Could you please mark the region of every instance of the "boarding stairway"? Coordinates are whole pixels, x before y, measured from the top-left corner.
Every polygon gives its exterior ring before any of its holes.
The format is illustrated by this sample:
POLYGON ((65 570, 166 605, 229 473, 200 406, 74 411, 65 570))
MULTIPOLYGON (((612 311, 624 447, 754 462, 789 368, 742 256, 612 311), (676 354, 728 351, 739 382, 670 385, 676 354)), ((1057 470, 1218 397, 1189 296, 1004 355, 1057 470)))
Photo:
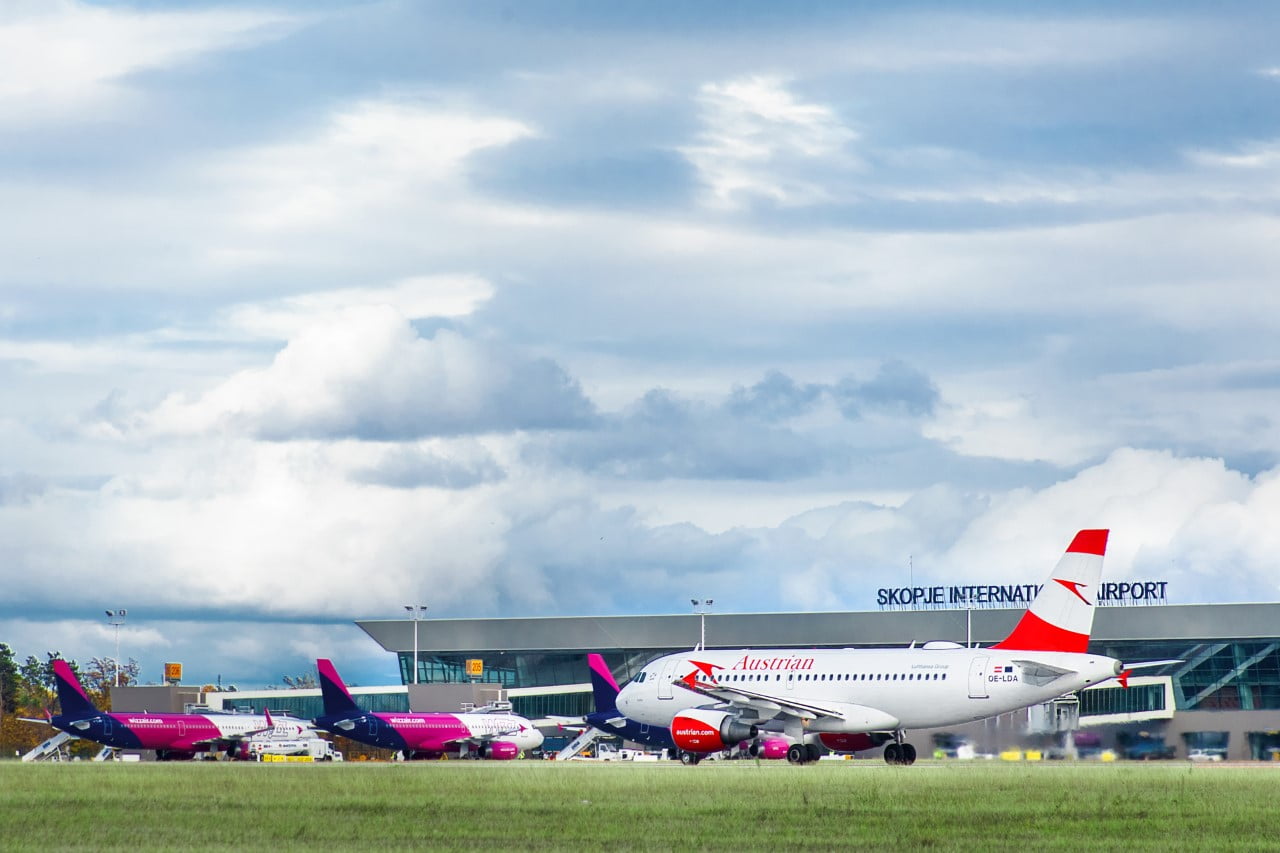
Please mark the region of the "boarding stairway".
POLYGON ((599 729, 588 727, 556 755, 556 760, 561 761, 576 757, 583 750, 590 746, 595 739, 603 734, 599 729))
POLYGON ((76 738, 66 732, 58 732, 57 734, 41 743, 20 758, 22 762, 46 761, 52 761, 67 760, 63 748, 64 744, 76 738))

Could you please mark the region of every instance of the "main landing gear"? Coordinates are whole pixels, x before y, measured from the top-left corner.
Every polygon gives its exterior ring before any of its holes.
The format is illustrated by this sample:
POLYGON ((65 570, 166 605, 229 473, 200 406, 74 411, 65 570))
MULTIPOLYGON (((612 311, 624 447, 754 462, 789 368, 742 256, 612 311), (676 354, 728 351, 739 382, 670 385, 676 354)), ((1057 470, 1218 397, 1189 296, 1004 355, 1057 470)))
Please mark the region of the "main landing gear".
POLYGON ((894 741, 886 746, 884 752, 884 760, 891 765, 901 765, 905 766, 913 764, 916 760, 917 754, 915 747, 911 744, 902 742, 903 733, 899 731, 894 733, 894 741))
POLYGON ((792 764, 803 764, 815 762, 819 759, 819 750, 816 744, 811 744, 795 743, 788 748, 787 755, 788 762, 792 764))
POLYGON ((702 757, 700 754, 682 750, 679 754, 679 759, 681 763, 687 766, 693 766, 699 763, 702 757))

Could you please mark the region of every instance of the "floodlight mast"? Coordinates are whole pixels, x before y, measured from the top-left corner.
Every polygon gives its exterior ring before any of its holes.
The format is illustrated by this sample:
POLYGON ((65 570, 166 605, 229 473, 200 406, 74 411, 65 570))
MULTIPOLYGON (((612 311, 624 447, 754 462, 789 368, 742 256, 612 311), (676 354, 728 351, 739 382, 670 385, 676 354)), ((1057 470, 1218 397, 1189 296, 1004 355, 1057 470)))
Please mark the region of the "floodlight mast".
POLYGON ((124 624, 127 613, 126 609, 121 608, 116 610, 105 610, 106 616, 109 624, 113 626, 115 630, 115 657, 113 661, 114 669, 114 687, 120 687, 120 626, 124 624))
POLYGON ((428 609, 426 605, 404 605, 404 609, 408 611, 413 621, 413 641, 412 684, 418 684, 418 623, 421 618, 425 618, 425 614, 428 609))
POLYGON ((713 605, 714 600, 709 598, 700 600, 695 598, 690 600, 700 618, 700 642, 698 648, 700 650, 705 650, 706 646, 705 641, 705 621, 706 609, 713 605))

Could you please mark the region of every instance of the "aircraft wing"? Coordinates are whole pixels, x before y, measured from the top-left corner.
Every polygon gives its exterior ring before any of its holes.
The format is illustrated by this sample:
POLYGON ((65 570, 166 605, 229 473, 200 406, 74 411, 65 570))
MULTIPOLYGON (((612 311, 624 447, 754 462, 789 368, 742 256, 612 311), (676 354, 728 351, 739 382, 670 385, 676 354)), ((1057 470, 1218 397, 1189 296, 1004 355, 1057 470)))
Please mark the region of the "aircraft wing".
POLYGON ((696 679, 694 672, 689 676, 675 680, 672 684, 736 707, 753 709, 763 721, 781 716, 792 716, 806 721, 825 719, 848 721, 854 720, 872 730, 889 730, 896 727, 897 720, 878 710, 864 706, 833 702, 821 704, 797 701, 789 697, 784 697, 696 679))
POLYGON ((442 742, 448 744, 467 743, 482 744, 502 739, 521 730, 520 726, 511 726, 499 731, 489 732, 458 737, 442 742))

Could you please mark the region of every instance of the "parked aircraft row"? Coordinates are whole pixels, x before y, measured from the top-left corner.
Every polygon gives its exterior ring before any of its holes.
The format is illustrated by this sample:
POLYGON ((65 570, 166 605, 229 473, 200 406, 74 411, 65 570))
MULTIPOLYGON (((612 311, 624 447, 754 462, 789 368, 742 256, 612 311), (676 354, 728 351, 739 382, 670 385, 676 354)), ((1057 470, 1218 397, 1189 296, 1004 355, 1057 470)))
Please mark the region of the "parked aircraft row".
MULTIPOLYGON (((1050 577, 1008 637, 989 648, 971 648, 952 642, 930 642, 905 649, 778 649, 696 650, 657 657, 620 689, 600 654, 588 655, 596 711, 583 718, 561 720, 676 753, 689 765, 711 753, 737 748, 761 758, 784 758, 801 765, 817 759, 821 745, 834 752, 851 753, 885 745, 884 758, 890 764, 912 764, 917 750, 904 740, 906 730, 968 723, 1040 703, 1114 678, 1124 687, 1131 669, 1168 663, 1129 664, 1086 652, 1109 531, 1084 529, 1076 535, 1050 577)), ((272 719, 270 715, 105 713, 93 706, 68 664, 54 661, 61 712, 50 720, 57 729, 110 746, 156 750, 159 758, 189 758, 198 752, 225 751, 234 757, 245 740, 269 732, 285 737, 308 725, 373 746, 401 751, 407 759, 439 757, 451 753, 504 761, 542 744, 544 737, 532 721, 513 713, 376 713, 359 709, 330 660, 317 660, 324 713, 309 723, 272 719)))
POLYGON ((61 712, 48 720, 54 727, 73 736, 116 748, 155 750, 159 760, 190 759, 198 753, 224 752, 231 758, 250 758, 248 743, 255 738, 292 738, 313 727, 373 746, 401 751, 407 759, 438 757, 448 754, 506 761, 543 744, 543 735, 528 719, 511 713, 373 713, 359 709, 330 660, 318 660, 324 714, 309 722, 288 718, 273 718, 271 714, 104 712, 94 706, 70 666, 63 660, 54 661, 54 673, 61 712))

